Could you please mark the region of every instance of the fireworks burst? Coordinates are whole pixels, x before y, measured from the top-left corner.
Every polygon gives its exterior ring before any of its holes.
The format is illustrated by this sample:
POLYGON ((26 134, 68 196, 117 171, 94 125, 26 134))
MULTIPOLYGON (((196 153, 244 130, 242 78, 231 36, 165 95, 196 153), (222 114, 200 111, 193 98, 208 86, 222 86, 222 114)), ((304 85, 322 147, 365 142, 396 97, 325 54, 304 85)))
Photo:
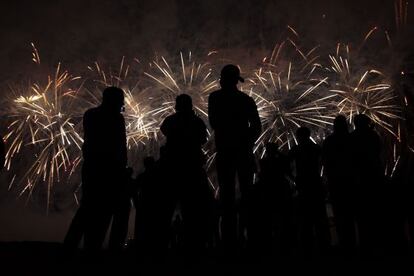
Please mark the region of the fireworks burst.
MULTIPOLYGON (((80 87, 75 81, 80 78, 72 76, 58 65, 54 74, 48 77, 46 84, 35 82, 25 89, 15 91, 16 97, 8 103, 8 132, 5 137, 8 145, 6 164, 7 170, 24 170, 13 178, 10 185, 23 184, 20 195, 27 194, 30 198, 36 186, 45 182, 47 189, 47 206, 52 199, 54 185, 75 172, 81 159, 81 116, 88 109, 101 104, 102 90, 109 85, 122 88, 125 93, 125 118, 130 161, 137 168, 141 163, 141 157, 146 154, 155 154, 163 140, 159 134, 159 126, 166 117, 174 112, 175 97, 184 92, 192 97, 195 111, 207 123, 208 95, 217 88, 219 83, 212 70, 214 62, 197 62, 190 51, 188 55, 181 54, 169 63, 165 57, 161 57, 150 63, 147 72, 136 72, 122 59, 120 66, 114 70, 105 70, 97 63, 89 67, 90 73, 80 87), (26 169, 17 162, 22 160, 30 162, 26 169), (145 76, 145 83, 141 82, 141 76, 145 76)), ((264 129, 253 150, 260 155, 264 154, 264 143, 277 142, 281 148, 289 149, 296 143, 295 130, 302 125, 312 129, 313 138, 317 143, 323 139, 327 127, 339 112, 351 119, 355 113, 366 113, 379 127, 386 140, 392 140, 389 147, 393 160, 388 166, 389 175, 393 174, 399 162, 400 123, 402 119, 400 102, 386 74, 366 64, 360 56, 350 54, 350 47, 339 43, 335 54, 329 55, 322 53, 327 59, 321 62, 320 48, 316 47, 306 52, 294 42, 300 35, 289 25, 288 30, 294 35, 275 47, 270 57, 263 60, 258 68, 253 70, 242 90, 253 97, 257 104, 264 129)), ((206 165, 211 186, 215 189, 213 164, 215 155, 214 142, 210 139, 204 150, 208 158, 206 165)), ((360 55, 368 41, 378 28, 372 28, 356 52, 360 55)), ((32 60, 40 65, 40 56, 33 44, 32 60)), ((399 5, 398 11, 400 26, 407 20, 399 5)), ((392 41, 386 31, 389 46, 392 41)))
POLYGON ((248 89, 248 93, 255 98, 264 128, 262 135, 257 141, 255 150, 262 148, 263 144, 267 142, 277 142, 281 148, 286 147, 290 149, 293 144, 296 143, 295 130, 301 126, 308 126, 318 132, 320 128, 324 128, 331 123, 333 117, 327 114, 329 102, 334 96, 324 94, 321 88, 327 84, 327 77, 317 77, 315 73, 322 66, 316 62, 317 57, 312 56, 316 48, 313 49, 306 53, 302 52, 290 39, 288 43, 296 48, 296 52, 299 53, 299 59, 295 60, 280 58, 286 46, 285 42, 276 46, 269 61, 265 59, 263 65, 254 72, 254 77, 249 80, 251 84, 248 89))
POLYGON ((10 111, 8 115, 11 122, 8 127, 8 132, 5 137, 9 145, 6 155, 6 166, 9 171, 14 161, 23 147, 29 147, 34 153, 30 160, 29 168, 21 179, 20 183, 25 183, 20 195, 27 193, 29 199, 34 189, 39 183, 47 183, 47 205, 49 207, 53 185, 60 181, 62 174, 70 175, 75 171, 80 159, 80 149, 83 141, 77 130, 74 115, 73 101, 79 90, 70 88, 74 86, 73 82, 80 78, 71 76, 67 71, 62 71, 59 64, 56 69, 54 76, 49 76, 45 85, 35 83, 31 85, 28 92, 15 98, 10 105, 10 111))
MULTIPOLYGON (((136 147, 141 144, 144 145, 152 139, 157 140, 159 128, 159 121, 156 116, 154 116, 155 111, 149 106, 154 99, 155 98, 148 94, 148 89, 141 89, 138 82, 134 78, 129 76, 130 66, 125 64, 124 57, 122 60, 119 69, 116 73, 110 72, 106 73, 96 61, 94 67, 88 67, 91 72, 96 72, 99 78, 94 80, 98 85, 95 89, 88 90, 84 98, 87 108, 98 106, 101 102, 102 88, 109 86, 116 86, 122 88, 125 93, 125 110, 124 115, 126 126, 127 140, 128 148, 136 147)), ((139 62, 136 58, 135 62, 139 62)))
POLYGON ((144 74, 150 78, 158 86, 157 88, 161 102, 156 111, 160 118, 164 118, 174 112, 175 97, 182 93, 188 94, 192 97, 194 109, 206 120, 207 118, 207 111, 208 97, 209 93, 218 88, 218 80, 213 77, 211 68, 209 63, 198 63, 194 61, 191 51, 186 59, 180 51, 180 61, 178 66, 170 66, 165 57, 161 57, 160 61, 155 61, 150 64, 156 71, 152 73, 145 72, 144 74))
POLYGON ((325 69, 329 72, 333 73, 330 81, 331 87, 330 92, 332 92, 337 96, 336 103, 339 112, 347 116, 351 122, 353 115, 360 113, 366 114, 374 122, 387 132, 399 140, 399 121, 401 120, 400 113, 400 107, 396 104, 397 97, 392 86, 383 72, 373 68, 366 69, 360 66, 351 67, 351 63, 349 46, 338 44, 335 55, 329 55, 330 62, 330 66, 325 69), (340 53, 343 49, 345 54, 340 53))

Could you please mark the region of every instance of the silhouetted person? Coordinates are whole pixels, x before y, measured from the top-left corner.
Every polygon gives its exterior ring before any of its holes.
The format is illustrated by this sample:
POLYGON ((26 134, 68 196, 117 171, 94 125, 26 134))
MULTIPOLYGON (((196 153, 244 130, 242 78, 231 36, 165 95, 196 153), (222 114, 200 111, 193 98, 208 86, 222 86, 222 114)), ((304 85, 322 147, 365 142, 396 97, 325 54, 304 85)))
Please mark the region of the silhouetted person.
POLYGON ((302 248, 305 254, 311 254, 316 239, 320 253, 325 253, 329 245, 329 229, 328 225, 325 201, 325 192, 320 175, 321 169, 321 148, 310 139, 310 130, 305 127, 300 127, 296 133, 298 144, 292 148, 289 154, 293 161, 296 171, 296 183, 299 199, 299 211, 302 218, 302 223, 300 236, 302 248), (313 235, 315 231, 316 236, 313 235))
POLYGON ((0 172, 3 168, 5 163, 5 145, 3 140, 0 136, 0 172))
POLYGON ((209 189, 203 166, 205 162, 202 150, 202 146, 207 140, 207 129, 203 121, 194 113, 192 103, 192 98, 184 93, 176 97, 176 113, 167 117, 161 125, 161 131, 167 137, 166 146, 166 155, 170 177, 169 181, 173 186, 175 190, 175 195, 180 204, 183 218, 184 238, 185 247, 197 250, 201 250, 205 243, 206 236, 205 233, 207 217, 206 211, 209 189))
POLYGON ((157 173, 160 173, 157 169, 157 164, 154 158, 152 156, 144 158, 143 164, 144 162, 144 172, 138 175, 135 181, 135 190, 132 197, 136 209, 135 228, 135 239, 139 247, 147 239, 151 232, 151 219, 153 215, 151 203, 154 203, 154 198, 157 194, 156 188, 157 182, 157 173))
POLYGON ((384 209, 380 208, 386 203, 382 202, 384 194, 384 171, 381 158, 381 142, 379 137, 373 128, 370 118, 363 114, 357 114, 354 119, 355 130, 351 133, 352 151, 352 162, 356 188, 356 202, 357 206, 356 211, 358 225, 360 245, 366 254, 378 254, 381 246, 383 236, 382 233, 383 228, 381 224, 384 209))
POLYGON ((164 147, 160 148, 160 159, 155 161, 153 157, 146 157, 144 160, 145 171, 138 175, 136 179, 136 185, 137 193, 134 202, 136 210, 135 225, 135 238, 137 249, 139 253, 150 258, 157 258, 165 254, 168 244, 168 239, 171 221, 171 217, 174 210, 173 204, 171 196, 172 191, 167 174, 168 170, 165 158, 164 147))
POLYGON ((236 188, 236 175, 240 189, 242 209, 245 204, 247 194, 252 185, 255 166, 253 151, 253 147, 254 143, 260 135, 261 131, 261 124, 256 105, 252 98, 238 90, 237 85, 239 81, 245 81, 240 76, 239 68, 233 65, 227 65, 222 68, 220 81, 221 89, 210 94, 209 99, 208 111, 210 124, 214 132, 217 152, 216 161, 217 171, 223 215, 222 218, 222 238, 225 249, 234 249, 237 241, 237 213, 235 200, 236 188))
POLYGON ((84 135, 82 177, 82 198, 80 206, 65 239, 65 244, 78 243, 79 234, 84 232, 84 244, 86 249, 100 249, 113 216, 114 216, 114 224, 111 232, 110 245, 113 249, 122 245, 125 239, 125 221, 119 217, 121 208, 123 213, 127 192, 127 185, 128 173, 126 169, 127 161, 126 135, 124 118, 120 112, 124 104, 124 95, 121 89, 114 87, 109 87, 104 90, 102 104, 96 108, 88 109, 83 118, 84 135))
POLYGON ((323 156, 324 172, 327 177, 330 195, 334 212, 335 222, 340 248, 346 253, 352 253, 356 246, 355 215, 355 193, 356 193, 352 171, 352 153, 351 142, 346 117, 339 115, 334 119, 333 133, 324 140, 323 147, 323 156))
MULTIPOLYGON (((293 194, 292 188, 289 180, 292 176, 289 158, 279 151, 277 143, 267 143, 265 156, 260 161, 260 165, 259 180, 255 188, 255 199, 251 207, 257 211, 252 214, 254 221, 254 225, 250 228, 255 228, 256 239, 262 249, 269 251, 277 246, 279 253, 288 254, 289 247, 291 247, 293 242, 292 216, 293 194)), ((254 238, 254 235, 249 235, 249 239, 254 238)))

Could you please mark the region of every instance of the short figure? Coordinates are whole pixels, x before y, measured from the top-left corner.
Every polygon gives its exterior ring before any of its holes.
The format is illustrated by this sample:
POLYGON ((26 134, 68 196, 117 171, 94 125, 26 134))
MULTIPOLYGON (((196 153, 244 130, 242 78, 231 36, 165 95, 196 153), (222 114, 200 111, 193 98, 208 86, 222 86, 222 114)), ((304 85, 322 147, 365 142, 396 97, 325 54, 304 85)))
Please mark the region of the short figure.
POLYGON ((256 237, 250 234, 249 239, 255 238, 259 244, 259 248, 264 250, 264 253, 279 249, 278 253, 285 255, 289 253, 289 249, 293 246, 293 230, 292 226, 293 204, 293 188, 291 184, 292 175, 288 156, 282 153, 278 148, 277 143, 267 143, 265 147, 266 151, 264 156, 260 161, 260 168, 258 176, 258 181, 254 190, 254 198, 250 208, 256 211, 252 215, 255 221, 253 227, 257 228, 256 237))
POLYGON ((193 110, 192 101, 191 97, 186 94, 182 94, 176 97, 176 113, 169 116, 165 119, 161 126, 161 132, 165 135, 167 139, 165 148, 166 152, 167 176, 169 176, 169 183, 174 187, 170 196, 175 197, 180 206, 183 219, 183 223, 184 247, 196 250, 202 250, 206 241, 206 229, 208 201, 209 189, 206 174, 203 167, 205 162, 202 146, 207 142, 207 129, 202 119, 197 116, 193 110))
POLYGON ((295 180, 299 199, 299 211, 302 219, 302 223, 300 236, 302 249, 306 255, 315 253, 314 242, 316 239, 319 252, 324 254, 328 248, 330 236, 325 201, 326 194, 324 186, 322 185, 321 172, 321 157, 322 151, 320 147, 311 140, 310 136, 311 132, 307 127, 299 127, 296 133, 298 144, 291 149, 289 153, 290 157, 293 162, 296 172, 296 176, 295 180), (316 236, 314 235, 315 230, 316 236))

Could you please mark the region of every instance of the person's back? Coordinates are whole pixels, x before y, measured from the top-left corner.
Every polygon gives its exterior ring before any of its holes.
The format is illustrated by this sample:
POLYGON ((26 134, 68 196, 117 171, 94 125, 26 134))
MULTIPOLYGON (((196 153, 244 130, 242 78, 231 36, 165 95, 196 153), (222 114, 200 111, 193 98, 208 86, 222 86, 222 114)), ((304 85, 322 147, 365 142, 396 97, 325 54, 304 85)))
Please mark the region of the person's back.
POLYGON ((381 142, 379 136, 372 127, 369 117, 363 114, 359 114, 354 118, 355 129, 351 134, 351 147, 352 169, 355 181, 355 186, 357 190, 360 204, 365 205, 364 201, 368 198, 380 198, 383 191, 383 172, 381 156, 381 142))
POLYGON ((290 153, 289 153, 295 164, 296 174, 296 182, 298 190, 306 195, 310 194, 319 193, 321 192, 320 170, 321 152, 321 148, 316 144, 308 138, 307 138, 299 142, 299 144, 291 149, 290 153))
POLYGON ((378 177, 382 174, 381 155, 381 143, 378 134, 372 129, 370 120, 367 116, 360 114, 355 119, 355 130, 351 133, 352 161, 353 167, 359 179, 363 181, 373 177, 378 177))
POLYGON ((302 219, 301 232, 301 242, 305 254, 311 254, 313 249, 315 239, 317 240, 320 253, 324 253, 327 249, 329 245, 329 232, 328 225, 325 202, 325 192, 320 175, 321 148, 310 139, 310 130, 305 127, 300 127, 296 132, 298 141, 298 145, 290 150, 290 155, 295 164, 296 170, 296 182, 298 193, 299 210, 302 219))
POLYGON ((293 201, 293 195, 292 188, 288 179, 291 177, 290 163, 289 158, 278 149, 278 145, 274 143, 267 143, 265 156, 260 161, 260 168, 258 177, 258 181, 254 186, 253 195, 253 199, 250 206, 251 212, 250 220, 252 225, 250 228, 256 230, 249 236, 249 240, 253 240, 253 246, 258 245, 264 253, 268 250, 277 249, 273 246, 278 244, 277 248, 279 252, 287 253, 288 248, 292 246, 292 232, 291 224, 293 201))
MULTIPOLYGON (((207 129, 204 123, 193 111, 192 100, 190 96, 186 94, 182 94, 176 97, 176 113, 166 118, 161 126, 161 131, 167 137, 166 147, 166 159, 168 179, 168 183, 173 187, 173 191, 168 194, 175 208, 177 201, 180 205, 183 218, 185 247, 190 253, 191 249, 198 250, 202 250, 205 243, 205 237, 204 232, 206 228, 205 223, 207 219, 205 211, 207 205, 206 198, 206 193, 208 193, 208 183, 203 181, 205 173, 203 168, 204 160, 202 150, 202 146, 207 140, 207 129)), ((170 212, 169 220, 174 212, 170 212)))
POLYGON ((202 154, 201 150, 202 146, 207 140, 207 130, 203 121, 191 110, 190 111, 178 112, 166 118, 161 127, 161 131, 167 138, 166 148, 168 157, 183 162, 192 164, 202 161, 202 154))
POLYGON ((348 130, 347 118, 339 114, 334 121, 333 133, 325 139, 323 146, 323 155, 324 173, 327 177, 330 197, 334 214, 335 225, 338 238, 339 246, 343 253, 348 254, 352 254, 356 245, 355 218, 355 196, 356 192, 352 170, 352 158, 351 137, 348 130))
POLYGON ((389 193, 386 188, 381 159, 381 143, 379 135, 375 132, 370 118, 364 114, 359 114, 354 117, 355 130, 351 133, 352 153, 352 162, 355 179, 356 209, 360 246, 363 252, 369 254, 378 254, 382 249, 382 241, 384 238, 384 215, 389 211, 386 203, 390 201, 388 197, 389 193))
POLYGON ((329 183, 330 191, 332 194, 340 196, 348 196, 352 189, 352 174, 351 172, 352 168, 351 155, 352 157, 351 146, 351 138, 348 131, 348 127, 344 116, 338 115, 334 122, 334 132, 326 138, 323 144, 323 157, 324 173, 327 177, 329 183))
POLYGON ((210 123, 215 132, 216 147, 218 151, 227 150, 247 149, 251 148, 258 137, 261 129, 259 116, 258 115, 256 105, 253 99, 247 95, 235 89, 228 89, 224 88, 210 94, 209 101, 209 115, 210 123))
POLYGON ((109 244, 110 248, 118 249, 122 247, 125 239, 129 215, 129 204, 127 158, 125 124, 123 116, 120 114, 124 101, 123 91, 116 87, 107 87, 103 92, 102 104, 85 112, 83 119, 84 135, 82 177, 82 198, 81 203, 66 237, 65 241, 70 247, 77 244, 84 231, 85 248, 92 249, 97 249, 101 247, 112 217, 113 221, 109 244))
POLYGON ((105 174, 105 168, 117 169, 126 167, 126 148, 125 123, 122 114, 111 114, 107 112, 100 106, 95 108, 89 109, 84 116, 84 143, 82 147, 84 162, 87 166, 92 166, 105 174))
POLYGON ((276 144, 269 143, 266 147, 266 153, 265 157, 260 160, 260 164, 259 183, 261 189, 271 197, 276 197, 279 204, 286 200, 292 195, 290 184, 287 177, 291 177, 290 165, 288 157, 279 151, 276 144))

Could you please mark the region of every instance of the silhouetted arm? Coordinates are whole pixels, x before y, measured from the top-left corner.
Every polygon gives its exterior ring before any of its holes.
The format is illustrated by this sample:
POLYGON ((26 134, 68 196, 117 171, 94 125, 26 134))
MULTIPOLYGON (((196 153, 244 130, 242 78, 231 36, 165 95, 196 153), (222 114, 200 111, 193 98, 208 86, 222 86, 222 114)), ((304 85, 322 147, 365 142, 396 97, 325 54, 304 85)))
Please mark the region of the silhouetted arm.
POLYGON ((217 119, 218 121, 217 114, 215 99, 215 97, 212 93, 209 97, 208 102, 208 116, 210 125, 213 130, 215 130, 217 126, 217 119))
POLYGON ((93 128, 93 123, 92 114, 91 110, 87 110, 89 111, 86 111, 83 117, 83 122, 84 142, 83 146, 82 148, 84 161, 92 157, 93 153, 92 152, 91 145, 91 141, 93 141, 93 136, 92 138, 94 132, 92 128, 93 128))
POLYGON ((126 130, 124 117, 121 114, 120 117, 120 133, 119 133, 121 149, 120 150, 120 159, 122 168, 126 168, 127 166, 127 151, 126 130))
POLYGON ((163 122, 160 128, 161 131, 164 136, 168 137, 170 133, 170 122, 169 124, 170 119, 169 118, 171 117, 167 117, 163 122))
POLYGON ((253 139, 253 143, 259 138, 262 131, 262 126, 256 104, 252 98, 249 98, 250 101, 249 105, 249 118, 248 118, 250 126, 249 127, 251 138, 253 139))

